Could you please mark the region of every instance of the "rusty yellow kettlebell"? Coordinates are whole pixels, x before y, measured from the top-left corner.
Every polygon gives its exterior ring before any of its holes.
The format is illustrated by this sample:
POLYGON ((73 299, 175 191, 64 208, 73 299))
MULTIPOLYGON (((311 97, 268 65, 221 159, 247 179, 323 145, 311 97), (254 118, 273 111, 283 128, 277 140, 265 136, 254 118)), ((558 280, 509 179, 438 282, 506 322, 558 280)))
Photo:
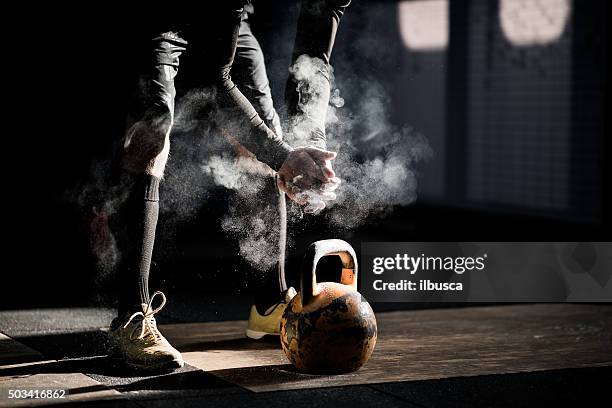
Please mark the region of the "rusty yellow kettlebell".
POLYGON ((294 366, 303 372, 316 374, 349 372, 357 370, 368 361, 373 351, 377 338, 377 325, 375 316, 370 306, 357 290, 357 278, 358 266, 354 250, 347 242, 336 239, 316 241, 308 249, 301 269, 301 290, 288 304, 281 321, 281 340, 283 351, 294 366), (341 282, 317 282, 316 269, 320 258, 331 255, 339 256, 342 262, 341 282))

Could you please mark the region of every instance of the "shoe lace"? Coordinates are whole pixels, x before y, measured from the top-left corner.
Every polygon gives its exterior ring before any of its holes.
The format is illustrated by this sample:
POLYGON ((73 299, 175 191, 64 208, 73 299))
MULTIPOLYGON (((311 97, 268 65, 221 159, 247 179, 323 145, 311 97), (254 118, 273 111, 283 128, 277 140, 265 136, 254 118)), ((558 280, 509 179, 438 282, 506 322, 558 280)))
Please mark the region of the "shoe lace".
MULTIPOLYGON (((128 327, 136 317, 142 317, 141 324, 141 330, 138 339, 143 339, 147 333, 147 328, 149 334, 152 335, 155 341, 159 341, 163 338, 157 327, 155 322, 154 315, 160 311, 166 305, 166 298, 162 291, 156 291, 151 297, 144 310, 132 314, 123 327, 124 329, 128 327), (162 303, 156 308, 152 308, 153 300, 159 295, 162 299, 162 303)), ((133 334, 137 331, 135 329, 130 337, 133 338, 133 334)))

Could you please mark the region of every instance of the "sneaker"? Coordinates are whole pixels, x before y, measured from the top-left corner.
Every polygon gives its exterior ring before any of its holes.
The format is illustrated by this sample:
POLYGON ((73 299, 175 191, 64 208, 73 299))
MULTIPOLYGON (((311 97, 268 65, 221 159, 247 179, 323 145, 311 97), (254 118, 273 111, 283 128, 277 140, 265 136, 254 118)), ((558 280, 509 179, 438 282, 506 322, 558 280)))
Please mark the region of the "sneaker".
POLYGON ((163 308, 166 302, 166 296, 160 291, 154 293, 148 304, 141 304, 143 310, 133 314, 127 319, 116 319, 111 323, 110 336, 115 346, 114 354, 126 365, 131 368, 144 371, 167 370, 183 367, 184 363, 181 354, 163 336, 158 330, 154 316, 158 312, 163 308), (152 307, 153 300, 159 295, 163 298, 160 306, 154 309, 152 307))
POLYGON ((295 288, 290 287, 290 288, 286 290, 282 300, 268 308, 264 314, 260 315, 254 304, 251 308, 248 325, 246 332, 246 336, 252 339, 260 339, 266 335, 280 335, 280 322, 287 305, 296 294, 295 288))

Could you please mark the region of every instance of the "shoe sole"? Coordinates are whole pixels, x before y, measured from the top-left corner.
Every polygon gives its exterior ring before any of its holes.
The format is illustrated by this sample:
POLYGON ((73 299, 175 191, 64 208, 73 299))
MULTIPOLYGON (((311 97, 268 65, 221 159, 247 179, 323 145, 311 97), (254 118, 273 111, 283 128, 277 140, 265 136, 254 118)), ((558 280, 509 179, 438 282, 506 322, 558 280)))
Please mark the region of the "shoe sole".
POLYGON ((184 367, 184 362, 182 361, 173 360, 173 361, 164 362, 157 365, 145 364, 141 364, 125 361, 124 360, 124 364, 131 369, 140 372, 168 371, 170 371, 184 367))
POLYGON ((129 369, 139 372, 168 371, 170 371, 181 368, 185 365, 183 360, 171 360, 156 364, 141 364, 129 361, 119 352, 112 350, 108 355, 112 363, 117 366, 123 366, 129 369))
POLYGON ((246 336, 249 338, 256 340, 262 339, 265 336, 279 336, 279 333, 272 333, 257 331, 249 329, 247 329, 246 332, 246 336))

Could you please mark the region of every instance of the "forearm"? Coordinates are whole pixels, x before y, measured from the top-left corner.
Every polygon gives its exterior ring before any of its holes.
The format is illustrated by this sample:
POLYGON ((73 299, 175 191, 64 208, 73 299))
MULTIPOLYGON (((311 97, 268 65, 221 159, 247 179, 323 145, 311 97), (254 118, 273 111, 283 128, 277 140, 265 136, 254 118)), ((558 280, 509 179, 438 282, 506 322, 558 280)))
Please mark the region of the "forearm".
POLYGON ((325 130, 326 119, 331 90, 329 65, 319 58, 312 58, 307 55, 301 55, 290 68, 290 80, 288 84, 288 101, 287 105, 290 118, 291 133, 297 145, 307 145, 325 149, 327 140, 325 130))
POLYGON ((210 57, 209 61, 215 80, 219 105, 232 108, 233 113, 226 117, 218 118, 227 122, 221 125, 227 128, 235 139, 254 154, 261 161, 267 164, 275 170, 279 169, 292 149, 266 125, 251 103, 241 92, 232 80, 230 74, 234 61, 240 24, 240 13, 233 13, 224 14, 225 22, 216 33, 216 41, 217 50, 210 57))
POLYGON ((238 121, 237 131, 232 132, 232 136, 241 144, 255 155, 259 161, 266 163, 274 170, 278 170, 284 162, 292 148, 269 128, 257 113, 254 107, 229 78, 221 84, 219 97, 227 100, 227 104, 236 107, 238 110, 234 120, 238 121))
POLYGON ((326 148, 325 122, 331 91, 331 68, 329 63, 340 19, 351 0, 303 0, 299 18, 293 56, 293 60, 286 89, 286 101, 288 112, 291 118, 292 132, 299 142, 321 148, 326 148))

